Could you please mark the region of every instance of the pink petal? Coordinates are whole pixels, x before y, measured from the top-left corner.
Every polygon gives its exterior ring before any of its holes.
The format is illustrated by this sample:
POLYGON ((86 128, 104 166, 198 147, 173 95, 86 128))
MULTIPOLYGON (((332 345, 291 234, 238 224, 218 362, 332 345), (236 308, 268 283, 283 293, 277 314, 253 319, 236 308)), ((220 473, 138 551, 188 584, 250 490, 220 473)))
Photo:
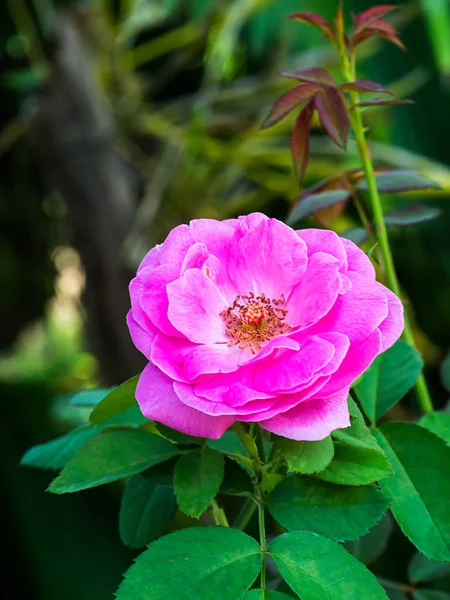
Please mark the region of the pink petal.
POLYGON ((174 281, 167 286, 167 293, 169 301, 168 318, 174 327, 192 341, 201 344, 228 342, 229 338, 225 334, 225 324, 220 314, 228 308, 228 304, 210 278, 202 271, 198 269, 189 269, 178 280, 174 281))
POLYGON ((163 332, 169 335, 178 337, 182 336, 168 319, 168 308, 169 304, 166 289, 168 284, 174 281, 178 276, 177 269, 172 265, 168 264, 164 264, 152 271, 150 269, 142 271, 139 276, 143 290, 139 299, 139 304, 142 310, 150 319, 154 325, 163 332))
POLYGON ((365 277, 371 281, 375 281, 376 275, 374 267, 372 263, 364 251, 359 248, 355 243, 347 239, 343 238, 341 240, 347 253, 348 265, 348 271, 354 271, 365 277))
POLYGON ((205 244, 200 242, 197 242, 188 249, 183 261, 180 271, 181 276, 186 270, 194 268, 202 268, 206 261, 209 255, 208 249, 205 244))
POLYGON ((229 347, 225 344, 198 345, 186 340, 178 339, 158 334, 152 346, 151 359, 162 371, 175 380, 186 382, 197 381, 201 377, 211 374, 226 373, 237 370, 239 366, 238 360, 243 352, 236 347, 229 347))
POLYGON ((263 293, 268 297, 278 299, 282 294, 287 297, 296 283, 300 280, 306 270, 307 260, 307 247, 291 228, 274 219, 263 220, 246 234, 239 242, 239 250, 236 255, 231 257, 229 269, 230 276, 235 282, 240 293, 245 294, 251 291, 257 294, 263 293))
MULTIPOLYGON (((256 398, 251 402, 249 402, 242 406, 229 406, 223 402, 216 402, 208 400, 195 394, 194 386, 178 382, 174 382, 174 390, 178 397, 185 405, 200 411, 208 415, 214 416, 231 415, 239 418, 243 415, 253 415, 274 405, 275 399, 270 397, 260 399, 256 398)), ((233 393, 238 393, 243 390, 236 386, 233 393)), ((236 399, 232 392, 230 398, 236 399)))
POLYGON ((322 389, 323 395, 332 395, 342 388, 350 385, 366 370, 381 351, 381 333, 377 328, 369 337, 357 346, 352 346, 346 355, 340 367, 333 375, 326 386, 322 389))
POLYGON ((317 397, 326 383, 329 381, 330 377, 320 377, 310 385, 297 392, 284 394, 277 396, 274 404, 266 409, 254 414, 244 415, 240 415, 240 420, 250 422, 261 422, 283 413, 297 406, 301 403, 309 399, 317 397))
POLYGON ((180 401, 174 392, 172 381, 150 362, 145 368, 139 379, 136 391, 136 397, 144 416, 162 423, 169 427, 189 435, 219 439, 235 420, 228 416, 212 417, 187 406, 180 401))
POLYGON ((218 221, 211 219, 195 219, 190 221, 189 226, 190 234, 195 241, 204 243, 208 249, 209 253, 219 256, 223 248, 229 245, 235 233, 238 221, 237 220, 227 221, 218 221))
POLYGON ((300 349, 300 343, 289 336, 285 336, 281 335, 273 338, 254 356, 248 349, 242 350, 239 359, 239 365, 241 366, 262 361, 264 359, 272 355, 276 356, 280 352, 286 349, 297 351, 300 349))
POLYGON ((311 336, 300 343, 300 351, 295 353, 290 352, 282 354, 277 360, 266 361, 256 364, 253 380, 254 386, 258 389, 270 393, 285 393, 299 386, 306 387, 319 372, 328 364, 335 354, 335 349, 333 344, 317 336, 311 336))
POLYGON ((353 287, 346 293, 338 297, 333 307, 326 316, 308 330, 309 333, 339 332, 348 336, 352 345, 358 344, 365 340, 384 320, 388 314, 388 303, 385 294, 380 290, 368 279, 353 271, 349 271, 348 275, 353 287))
POLYGON ((389 312, 387 317, 378 327, 382 335, 381 352, 383 352, 394 344, 398 340, 402 333, 404 328, 403 306, 400 299, 390 290, 377 281, 376 286, 386 295, 389 306, 389 312))
POLYGON ((179 274, 180 269, 186 254, 191 246, 195 243, 188 225, 183 224, 174 228, 168 235, 161 247, 161 252, 160 256, 161 260, 161 264, 166 264, 171 265, 174 270, 179 274))
MULTIPOLYGON (((150 319, 148 314, 141 307, 140 300, 146 289, 146 281, 139 275, 132 279, 129 285, 129 292, 131 303, 131 307, 134 320, 146 331, 151 332, 154 330, 154 326, 150 319)), ((142 272, 153 272, 149 267, 148 271, 143 270, 142 272)))
POLYGON ((327 253, 317 252, 310 257, 305 275, 294 288, 286 304, 287 314, 286 321, 290 326, 304 328, 315 323, 324 317, 334 306, 341 288, 341 276, 339 272, 340 264, 339 260, 327 253))
POLYGON ((322 399, 315 399, 304 402, 284 413, 262 422, 261 426, 271 432, 290 439, 299 440, 314 441, 323 439, 336 429, 350 426, 350 420, 347 403, 349 389, 345 388, 333 396, 322 399))
POLYGON ((343 239, 339 237, 336 233, 330 230, 312 229, 297 230, 296 233, 306 244, 308 249, 308 257, 318 252, 324 252, 333 256, 339 260, 341 269, 344 273, 347 269, 347 255, 343 243, 343 239))
POLYGON ((258 390, 254 389, 253 380, 253 367, 244 367, 235 372, 224 374, 220 374, 206 382, 194 385, 194 391, 195 395, 213 402, 224 403, 231 407, 239 407, 255 400, 268 399, 272 396, 258 390))
POLYGON ((143 259, 140 264, 138 268, 137 273, 138 273, 145 268, 149 267, 154 269, 160 265, 161 245, 157 245, 151 249, 143 259))
POLYGON ((148 359, 150 359, 152 343, 158 331, 152 325, 152 334, 144 330, 135 320, 131 309, 126 316, 127 324, 134 344, 139 351, 148 359))

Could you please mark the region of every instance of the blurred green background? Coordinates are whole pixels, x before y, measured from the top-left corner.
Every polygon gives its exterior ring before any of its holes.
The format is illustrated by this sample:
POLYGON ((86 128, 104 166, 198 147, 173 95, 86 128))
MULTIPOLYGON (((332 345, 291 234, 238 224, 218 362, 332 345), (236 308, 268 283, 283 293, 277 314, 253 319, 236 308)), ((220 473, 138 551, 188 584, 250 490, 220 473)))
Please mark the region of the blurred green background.
MULTIPOLYGON (((224 218, 257 210, 284 220, 298 192, 288 150, 292 119, 261 133, 258 127, 278 95, 292 84, 278 76, 279 71, 321 65, 338 76, 335 56, 318 31, 282 18, 293 11, 314 10, 331 20, 337 7, 337 0, 4 0, 0 7, 0 394, 3 411, 0 432, 3 540, 7 555, 4 588, 12 590, 8 597, 35 600, 109 600, 135 555, 118 540, 117 520, 120 491, 115 485, 71 496, 53 497, 44 492, 52 474, 16 467, 24 450, 79 425, 86 416, 68 405, 67 399, 76 389, 119 383, 140 370, 144 362, 129 340, 124 320, 128 307, 127 285, 143 255, 174 226, 195 217, 224 218)), ((444 406, 448 395, 440 380, 440 365, 450 346, 450 150, 450 3, 446 0, 402 1, 392 19, 408 49, 406 53, 382 41, 365 42, 360 51, 360 73, 388 86, 400 97, 413 98, 415 105, 376 109, 366 112, 375 161, 394 167, 418 169, 441 184, 443 191, 384 198, 386 208, 416 201, 438 205, 443 212, 438 220, 391 231, 395 259, 436 406, 444 406)), ((347 155, 331 145, 316 123, 312 136, 312 154, 306 186, 359 164, 352 141, 347 155)), ((341 231, 360 224, 353 209, 322 215, 318 223, 341 231)), ((346 16, 373 6, 373 0, 345 0, 346 16)), ((401 580, 407 559, 387 574, 401 580)), ((313 216, 304 224, 319 226, 313 216)))

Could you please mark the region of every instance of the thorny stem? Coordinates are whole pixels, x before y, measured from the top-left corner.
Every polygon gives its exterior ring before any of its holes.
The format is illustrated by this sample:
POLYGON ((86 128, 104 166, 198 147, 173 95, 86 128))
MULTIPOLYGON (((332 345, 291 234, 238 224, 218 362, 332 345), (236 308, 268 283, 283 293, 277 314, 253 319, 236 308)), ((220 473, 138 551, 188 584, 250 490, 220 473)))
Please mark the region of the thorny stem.
MULTIPOLYGON (((358 105, 360 95, 356 92, 350 92, 353 105, 349 115, 356 140, 358 151, 366 177, 369 198, 372 206, 375 230, 383 261, 384 269, 389 287, 399 298, 401 293, 394 265, 384 218, 381 200, 378 192, 372 160, 364 129, 361 111, 358 105)), ((345 46, 343 35, 337 40, 341 61, 342 74, 348 83, 356 79, 355 57, 354 52, 350 59, 345 46)), ((426 413, 434 409, 424 376, 421 374, 416 384, 416 391, 422 410, 426 413)), ((414 338, 408 317, 405 312, 405 324, 403 337, 411 346, 415 348, 414 338)))
POLYGON ((261 558, 261 574, 260 578, 261 592, 261 596, 262 600, 266 600, 266 558, 267 546, 266 542, 265 521, 265 507, 261 497, 260 496, 260 501, 258 504, 258 512, 259 532, 260 536, 261 558))

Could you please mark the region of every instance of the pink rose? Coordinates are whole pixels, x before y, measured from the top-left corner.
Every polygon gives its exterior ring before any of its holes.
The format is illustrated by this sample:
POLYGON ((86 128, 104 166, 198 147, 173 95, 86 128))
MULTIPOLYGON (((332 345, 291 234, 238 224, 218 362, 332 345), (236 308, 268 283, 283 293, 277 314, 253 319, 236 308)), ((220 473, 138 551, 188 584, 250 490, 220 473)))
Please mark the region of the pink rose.
POLYGON ((332 431, 349 425, 347 398, 350 385, 372 362, 376 356, 391 346, 399 337, 403 328, 403 305, 394 294, 375 280, 375 271, 366 254, 354 244, 331 231, 311 229, 296 231, 277 220, 256 213, 223 222, 201 218, 175 228, 163 243, 152 249, 143 260, 130 286, 131 308, 126 319, 135 345, 150 361, 139 379, 136 396, 144 416, 191 435, 218 438, 236 421, 257 422, 266 430, 297 440, 321 440, 332 431))

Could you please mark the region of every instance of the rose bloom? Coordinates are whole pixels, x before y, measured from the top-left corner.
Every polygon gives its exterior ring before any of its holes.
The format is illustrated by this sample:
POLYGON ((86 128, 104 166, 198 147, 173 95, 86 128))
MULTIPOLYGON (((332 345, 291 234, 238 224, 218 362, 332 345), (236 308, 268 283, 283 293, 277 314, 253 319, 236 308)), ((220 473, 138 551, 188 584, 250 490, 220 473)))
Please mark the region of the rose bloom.
POLYGON ((353 243, 328 230, 308 229, 296 231, 277 220, 256 213, 223 222, 200 218, 174 228, 164 242, 151 250, 143 260, 130 286, 131 306, 127 319, 133 342, 149 361, 139 379, 136 396, 143 415, 175 429, 194 436, 218 438, 236 421, 257 422, 266 430, 294 440, 321 440, 335 429, 350 426, 347 399, 350 386, 379 354, 391 346, 399 337, 403 328, 403 309, 400 300, 389 290, 375 280, 375 271, 368 257, 353 243))

